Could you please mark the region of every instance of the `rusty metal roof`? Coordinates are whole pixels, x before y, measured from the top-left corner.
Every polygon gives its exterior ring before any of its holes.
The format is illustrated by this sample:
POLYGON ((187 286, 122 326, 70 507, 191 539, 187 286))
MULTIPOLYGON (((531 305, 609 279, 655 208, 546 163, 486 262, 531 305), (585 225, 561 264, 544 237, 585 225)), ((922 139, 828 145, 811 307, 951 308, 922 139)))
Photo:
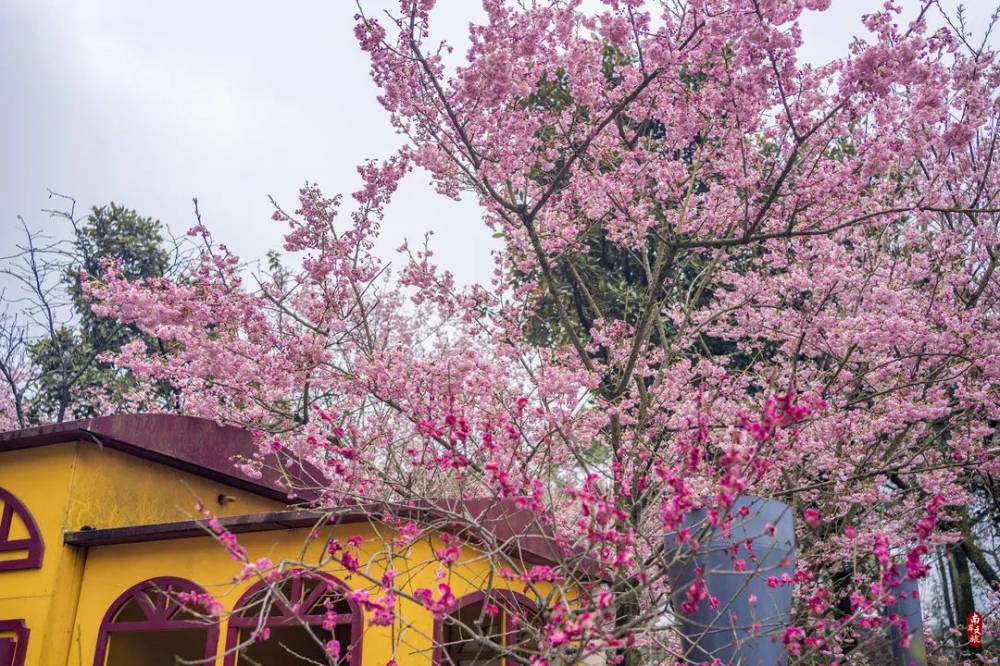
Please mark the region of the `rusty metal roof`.
MULTIPOLYGON (((251 434, 246 430, 232 425, 221 425, 213 420, 177 414, 131 414, 100 417, 0 433, 0 452, 78 441, 89 442, 128 453, 132 455, 169 466, 283 502, 290 502, 289 491, 281 481, 281 475, 276 467, 279 462, 288 474, 305 487, 322 485, 322 474, 308 462, 287 459, 270 461, 276 465, 266 465, 260 478, 254 478, 237 467, 233 459, 240 456, 249 459, 255 451, 251 434)), ((298 492, 301 499, 313 499, 302 492, 298 492)))

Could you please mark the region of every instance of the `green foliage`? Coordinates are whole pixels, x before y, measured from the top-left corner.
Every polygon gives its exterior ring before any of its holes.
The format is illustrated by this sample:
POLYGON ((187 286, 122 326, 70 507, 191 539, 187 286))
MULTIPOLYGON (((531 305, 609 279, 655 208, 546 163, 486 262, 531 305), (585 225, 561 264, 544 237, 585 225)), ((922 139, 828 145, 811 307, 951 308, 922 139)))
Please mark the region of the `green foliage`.
MULTIPOLYGON (((150 354, 159 353, 158 343, 135 328, 94 314, 82 290, 83 279, 100 278, 105 260, 118 261, 125 276, 132 280, 162 277, 170 270, 170 254, 165 250, 161 223, 118 204, 112 203, 106 206, 95 207, 82 223, 74 226, 70 261, 64 277, 74 316, 75 327, 62 326, 28 347, 28 355, 39 376, 37 390, 27 411, 28 421, 38 423, 93 416, 100 412, 98 400, 120 403, 138 383, 133 376, 101 360, 101 354, 118 352, 123 345, 138 339, 144 340, 150 354)), ((163 385, 157 392, 164 401, 170 400, 171 389, 163 385)))
POLYGON ((74 261, 68 272, 69 290, 75 310, 80 318, 81 333, 87 343, 100 352, 117 350, 124 344, 136 338, 139 333, 134 327, 122 325, 111 319, 95 317, 81 290, 81 274, 98 278, 102 272, 101 262, 110 258, 119 261, 125 278, 136 280, 164 276, 169 266, 169 255, 163 247, 162 226, 158 220, 141 216, 133 210, 113 203, 106 206, 94 207, 83 225, 76 228, 73 246, 74 261))
MULTIPOLYGON (((33 423, 42 423, 53 420, 60 420, 59 415, 64 413, 67 407, 86 386, 101 383, 101 374, 95 366, 95 354, 77 332, 67 327, 61 327, 49 336, 36 341, 28 350, 32 362, 40 371, 38 389, 27 410, 27 419, 33 423)), ((84 407, 73 412, 72 416, 82 418, 93 415, 93 409, 84 407)))

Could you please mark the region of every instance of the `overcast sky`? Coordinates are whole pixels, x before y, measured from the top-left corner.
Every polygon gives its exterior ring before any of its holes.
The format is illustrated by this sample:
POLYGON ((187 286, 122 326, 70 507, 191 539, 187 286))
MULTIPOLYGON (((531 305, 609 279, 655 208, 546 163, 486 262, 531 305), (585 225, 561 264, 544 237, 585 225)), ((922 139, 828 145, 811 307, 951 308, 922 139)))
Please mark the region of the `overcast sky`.
MULTIPOLYGON (((216 237, 249 261, 281 246, 282 227, 270 221, 269 195, 294 208, 296 190, 307 180, 318 182, 328 192, 349 194, 359 186, 355 166, 365 159, 388 156, 399 143, 368 79, 368 63, 353 39, 354 0, 239 1, 183 0, 144 2, 133 0, 3 0, 0 4, 0 248, 7 249, 17 240, 17 214, 39 229, 52 224, 40 210, 48 206, 47 188, 74 196, 82 207, 114 201, 159 219, 179 234, 193 224, 191 197, 198 196, 204 220, 216 237)), ((431 228, 438 261, 463 283, 489 280, 492 266, 488 250, 495 245, 472 201, 456 203, 433 193, 423 172, 411 175, 389 209, 379 250, 388 259, 405 237, 417 242, 431 228)), ((806 59, 824 62, 844 52, 852 34, 862 33, 857 16, 882 2, 835 0, 832 11, 805 19, 806 59)), ((440 0, 434 16, 434 32, 461 47, 468 22, 483 16, 474 0, 440 0)), ((971 0, 969 8, 978 25, 985 23, 992 0, 971 0)), ((374 10, 392 2, 364 2, 374 10)))

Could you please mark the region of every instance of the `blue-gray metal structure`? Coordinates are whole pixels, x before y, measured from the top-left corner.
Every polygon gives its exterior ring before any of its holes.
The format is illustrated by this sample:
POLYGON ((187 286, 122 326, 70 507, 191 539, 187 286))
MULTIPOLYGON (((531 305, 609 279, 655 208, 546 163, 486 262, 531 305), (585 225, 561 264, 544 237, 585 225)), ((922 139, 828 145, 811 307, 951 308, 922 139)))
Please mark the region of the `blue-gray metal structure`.
POLYGON ((887 608, 889 613, 898 615, 907 622, 908 646, 904 648, 901 644, 904 634, 899 626, 893 625, 890 629, 890 635, 892 642, 892 651, 894 662, 899 666, 927 666, 927 659, 923 628, 923 622, 918 581, 907 580, 905 576, 905 567, 897 565, 896 569, 902 580, 898 587, 894 592, 895 602, 887 608))
POLYGON ((791 508, 782 502, 751 496, 739 496, 729 511, 732 521, 728 535, 724 534, 721 526, 713 527, 706 512, 701 509, 690 513, 685 524, 700 545, 695 551, 687 544, 678 544, 676 534, 667 535, 666 556, 672 560, 668 572, 674 596, 673 604, 682 635, 685 658, 690 664, 711 663, 713 659, 735 666, 784 666, 789 662, 782 635, 791 622, 792 588, 791 584, 769 585, 767 580, 772 576, 781 581, 794 575, 795 555, 794 521, 791 508), (720 601, 717 609, 712 609, 707 600, 700 601, 695 612, 690 614, 680 610, 688 589, 699 575, 704 577, 708 593, 720 601), (746 570, 738 571, 737 560, 743 560, 746 570))

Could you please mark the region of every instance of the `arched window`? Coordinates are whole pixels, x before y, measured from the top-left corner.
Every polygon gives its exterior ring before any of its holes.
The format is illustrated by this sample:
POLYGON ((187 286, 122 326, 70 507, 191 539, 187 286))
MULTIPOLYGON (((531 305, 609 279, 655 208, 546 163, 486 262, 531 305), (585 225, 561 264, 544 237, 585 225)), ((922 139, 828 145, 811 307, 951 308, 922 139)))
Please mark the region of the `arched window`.
POLYGON ((44 546, 37 524, 25 505, 15 496, 4 488, 0 488, 0 571, 38 568, 42 565, 44 546))
POLYGON ((297 571, 289 574, 281 582, 269 585, 262 582, 254 585, 243 595, 230 619, 227 633, 225 666, 240 666, 256 664, 291 664, 328 663, 326 646, 329 641, 338 641, 340 657, 337 666, 359 666, 361 662, 362 613, 355 603, 345 598, 346 584, 326 574, 297 571))
POLYGON ((535 604, 526 597, 516 592, 505 590, 490 590, 476 592, 460 598, 451 614, 442 620, 435 620, 433 666, 507 666, 515 662, 504 658, 504 653, 521 647, 525 660, 531 651, 533 642, 527 629, 532 624, 537 613, 535 604))
POLYGON ((218 623, 209 620, 201 608, 179 603, 176 596, 180 593, 204 593, 203 589, 188 580, 172 577, 158 577, 140 582, 127 590, 114 601, 102 620, 94 662, 94 666, 175 666, 177 658, 189 660, 203 660, 215 654, 218 638, 218 623))
POLYGON ((26 655, 28 639, 30 632, 22 618, 17 620, 0 620, 0 666, 25 666, 26 655))

